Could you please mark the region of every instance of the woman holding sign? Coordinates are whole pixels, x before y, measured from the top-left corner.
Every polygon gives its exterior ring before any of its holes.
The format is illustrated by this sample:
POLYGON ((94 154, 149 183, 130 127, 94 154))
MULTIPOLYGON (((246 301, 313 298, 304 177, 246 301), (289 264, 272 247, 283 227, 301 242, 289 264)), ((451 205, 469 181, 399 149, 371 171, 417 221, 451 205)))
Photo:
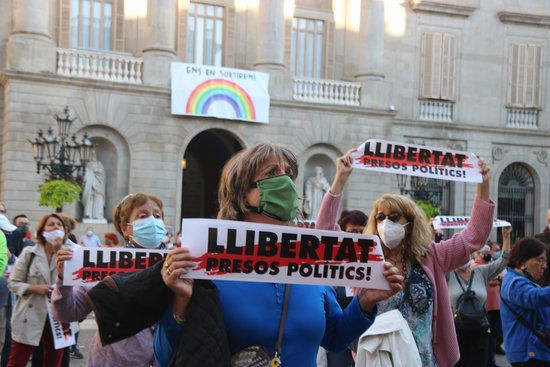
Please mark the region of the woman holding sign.
MULTIPOLYGON (((468 227, 448 241, 433 242, 430 225, 423 211, 409 197, 387 193, 375 201, 367 224, 366 233, 379 235, 384 246, 385 257, 405 275, 405 289, 379 304, 379 311, 385 312, 395 309, 399 309, 410 326, 419 350, 423 366, 453 367, 459 359, 459 352, 445 275, 468 261, 470 254, 481 248, 486 242, 492 227, 494 204, 490 199, 489 181, 490 171, 484 160, 479 160, 479 165, 483 180, 478 186, 468 227)), ((350 150, 347 154, 337 160, 337 172, 330 191, 325 195, 321 206, 316 228, 337 230, 341 229, 336 223, 338 207, 340 203, 344 186, 352 172, 352 153, 356 150, 350 150)))
MULTIPOLYGON (((367 299, 365 291, 361 291, 343 311, 337 303, 334 289, 328 286, 294 285, 232 281, 215 281, 218 290, 222 315, 227 333, 230 354, 234 356, 248 347, 259 345, 267 350, 267 356, 274 357, 284 304, 283 295, 289 288, 289 300, 285 323, 282 331, 281 360, 283 366, 315 366, 319 344, 329 350, 342 350, 372 324, 376 311, 376 303, 390 296, 400 289, 402 278, 391 264, 386 264, 385 275, 393 289, 387 291, 371 290, 367 299)), ((274 144, 260 144, 237 153, 224 167, 220 184, 219 195, 220 208, 218 218, 256 223, 284 225, 296 218, 298 198, 294 182, 298 172, 297 157, 289 150, 274 144)), ((172 310, 174 317, 166 317, 159 327, 155 351, 160 364, 166 367, 175 353, 175 365, 185 360, 185 352, 192 340, 182 340, 181 330, 186 328, 186 303, 194 290, 190 281, 178 279, 178 275, 193 265, 186 256, 186 248, 172 250, 168 255, 162 273, 165 283, 172 288, 177 298, 181 299, 183 307, 172 310)))
MULTIPOLYGON (((162 201, 157 196, 145 193, 135 193, 125 197, 116 207, 113 214, 113 221, 118 233, 126 240, 127 247, 138 248, 159 248, 166 233, 163 222, 164 214, 162 201)), ((100 341, 99 334, 95 335, 91 345, 88 360, 88 367, 101 366, 149 366, 155 363, 153 348, 153 328, 145 328, 134 335, 119 342, 103 346, 100 341)), ((80 320, 86 317, 92 310, 92 305, 89 301, 88 294, 93 288, 89 286, 63 286, 63 279, 64 262, 72 258, 72 249, 64 247, 58 252, 57 263, 57 271, 59 275, 55 281, 56 287, 52 296, 52 309, 54 316, 60 320, 68 322, 80 320)))
POLYGON ((68 232, 61 215, 53 213, 43 216, 39 221, 36 228, 36 245, 24 248, 16 262, 8 284, 9 290, 18 296, 14 307, 11 326, 12 330, 12 345, 8 363, 8 367, 26 366, 37 345, 42 344, 43 360, 48 362, 48 366, 61 366, 64 349, 55 350, 53 335, 48 315, 47 302, 52 292, 57 273, 55 266, 56 260, 56 254, 67 237, 68 232))

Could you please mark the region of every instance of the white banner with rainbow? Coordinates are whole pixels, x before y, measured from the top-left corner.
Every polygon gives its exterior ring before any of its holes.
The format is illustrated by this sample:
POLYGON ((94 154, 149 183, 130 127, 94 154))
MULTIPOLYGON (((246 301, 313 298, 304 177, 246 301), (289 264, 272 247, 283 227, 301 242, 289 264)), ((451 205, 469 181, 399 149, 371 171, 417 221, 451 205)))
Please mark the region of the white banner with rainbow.
POLYGON ((269 75, 264 73, 246 70, 182 63, 171 63, 171 114, 180 115, 209 116, 224 119, 239 120, 265 123, 269 123, 269 116, 270 98, 268 89, 269 75))

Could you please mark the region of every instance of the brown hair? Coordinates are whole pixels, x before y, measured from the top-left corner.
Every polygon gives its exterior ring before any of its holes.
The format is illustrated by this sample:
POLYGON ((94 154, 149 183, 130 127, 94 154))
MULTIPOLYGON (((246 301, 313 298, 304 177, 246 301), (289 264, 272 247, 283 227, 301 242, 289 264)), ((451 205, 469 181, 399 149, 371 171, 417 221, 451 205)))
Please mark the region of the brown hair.
POLYGON ((249 210, 245 198, 246 193, 252 184, 259 169, 271 159, 275 158, 280 162, 286 162, 289 166, 289 170, 288 174, 294 181, 298 174, 298 165, 296 155, 289 149, 280 145, 272 143, 260 143, 253 147, 242 150, 233 156, 225 165, 222 172, 218 194, 219 206, 217 219, 243 220, 244 216, 249 210))
POLYGON ((77 222, 75 218, 71 216, 64 214, 60 214, 60 215, 63 219, 62 221, 64 222, 66 229, 67 227, 67 232, 72 232, 76 227, 77 222))
POLYGON ((58 213, 51 213, 45 215, 41 217, 37 224, 36 229, 36 242, 44 246, 46 244, 46 240, 43 235, 43 234, 47 220, 51 217, 54 217, 61 221, 66 236, 68 233, 67 226, 65 221, 64 220, 65 215, 58 213))
POLYGON ((512 247, 510 252, 510 256, 508 260, 508 266, 515 268, 520 268, 525 262, 542 254, 546 251, 546 247, 544 243, 534 237, 526 237, 517 241, 512 247))
POLYGON ((125 240, 129 239, 125 237, 120 224, 125 224, 129 222, 130 217, 134 209, 141 206, 145 204, 150 200, 156 203, 159 207, 164 218, 163 202, 158 196, 141 192, 128 195, 124 198, 121 201, 115 208, 113 212, 113 220, 115 227, 119 234, 123 236, 125 240))
POLYGON ((110 240, 113 245, 118 246, 119 244, 118 236, 114 233, 110 232, 106 233, 105 232, 104 238, 110 240))
POLYGON ((342 231, 345 231, 347 226, 349 225, 362 226, 366 226, 368 220, 368 216, 364 212, 360 210, 353 210, 349 211, 345 210, 341 213, 340 219, 337 221, 342 231))
POLYGON ((430 225, 424 212, 415 202, 406 196, 394 194, 385 194, 374 202, 373 208, 364 233, 371 234, 378 234, 377 227, 376 216, 381 205, 387 206, 391 211, 402 213, 409 223, 411 232, 404 238, 405 253, 406 257, 412 260, 414 258, 417 262, 421 262, 425 256, 427 251, 433 240, 430 225))

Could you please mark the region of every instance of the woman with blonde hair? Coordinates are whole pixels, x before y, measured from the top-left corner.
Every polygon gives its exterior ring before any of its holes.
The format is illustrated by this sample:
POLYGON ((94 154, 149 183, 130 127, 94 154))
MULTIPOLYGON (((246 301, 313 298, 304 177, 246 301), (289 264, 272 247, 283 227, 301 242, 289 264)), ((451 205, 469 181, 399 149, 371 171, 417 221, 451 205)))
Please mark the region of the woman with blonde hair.
POLYGON ((62 215, 55 213, 43 215, 36 227, 36 244, 31 247, 25 247, 16 262, 8 283, 9 290, 18 296, 14 307, 11 324, 12 334, 11 350, 8 363, 8 367, 26 366, 35 348, 42 344, 43 361, 47 361, 47 366, 60 366, 65 349, 55 350, 51 327, 48 318, 47 303, 53 289, 52 285, 57 277, 56 260, 56 254, 66 239, 68 232, 62 215))
MULTIPOLYGON (((470 255, 484 245, 491 231, 494 208, 494 204, 490 199, 489 183, 490 171, 484 160, 480 160, 480 169, 484 181, 477 185, 477 193, 467 228, 450 239, 436 244, 433 240, 431 228, 425 214, 415 202, 406 196, 393 194, 384 194, 374 202, 365 233, 378 235, 383 243, 385 258, 395 266, 405 275, 405 289, 378 304, 379 311, 383 312, 398 309, 407 321, 415 339, 424 366, 452 367, 459 359, 459 351, 446 281, 445 273, 455 269, 462 265, 468 260, 470 255)), ((341 230, 335 221, 344 186, 352 172, 352 162, 351 153, 355 150, 351 150, 337 160, 337 172, 330 191, 325 194, 315 226, 320 229, 341 230)))
MULTIPOLYGON (((139 192, 127 196, 114 208, 113 219, 115 227, 126 242, 126 247, 139 248, 159 248, 166 231, 163 223, 164 213, 162 200, 154 195, 139 192)), ((136 334, 117 343, 102 346, 99 335, 95 335, 92 341, 88 358, 88 366, 148 366, 156 364, 153 349, 153 340, 154 332, 153 328, 145 328, 136 334)), ((69 322, 80 320, 86 317, 92 310, 92 305, 87 294, 94 288, 90 286, 63 286, 63 274, 64 262, 71 259, 73 250, 66 246, 59 250, 56 264, 59 276, 55 282, 56 287, 52 295, 52 310, 55 317, 60 321, 69 322)))

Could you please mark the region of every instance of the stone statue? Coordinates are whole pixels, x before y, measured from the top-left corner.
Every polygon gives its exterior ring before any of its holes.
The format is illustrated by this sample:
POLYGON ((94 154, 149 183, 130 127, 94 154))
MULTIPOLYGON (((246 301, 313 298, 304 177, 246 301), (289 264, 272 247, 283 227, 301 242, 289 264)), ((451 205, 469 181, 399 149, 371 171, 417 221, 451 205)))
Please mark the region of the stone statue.
POLYGON ((82 194, 82 202, 84 206, 84 219, 90 219, 96 221, 106 221, 104 217, 105 194, 106 188, 106 175, 104 167, 101 162, 97 161, 95 150, 92 150, 90 160, 86 166, 86 173, 84 179, 84 186, 82 194))
POLYGON ((315 174, 307 179, 305 186, 305 190, 304 205, 303 209, 305 213, 309 219, 316 220, 322 200, 324 195, 330 188, 330 184, 324 176, 323 169, 319 166, 315 166, 315 174))

